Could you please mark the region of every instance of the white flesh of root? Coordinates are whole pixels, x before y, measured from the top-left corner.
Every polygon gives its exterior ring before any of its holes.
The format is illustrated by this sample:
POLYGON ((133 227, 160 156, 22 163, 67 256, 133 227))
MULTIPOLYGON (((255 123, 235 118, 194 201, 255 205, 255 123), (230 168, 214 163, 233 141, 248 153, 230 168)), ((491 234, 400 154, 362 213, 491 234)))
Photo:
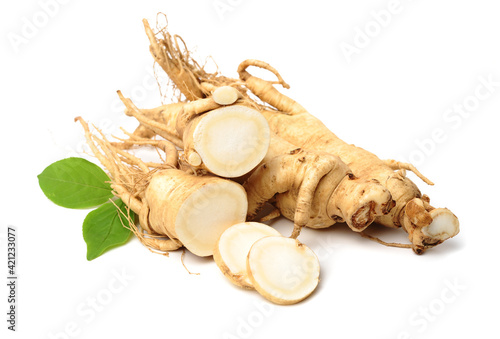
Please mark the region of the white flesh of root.
POLYGON ((270 139, 270 131, 269 126, 264 116, 254 109, 238 105, 233 105, 213 110, 207 113, 196 127, 193 135, 194 149, 200 156, 204 164, 209 171, 220 176, 230 178, 242 176, 252 170, 262 161, 268 150, 270 139))
POLYGON ((436 208, 429 212, 433 220, 429 226, 422 228, 422 233, 427 236, 435 240, 443 241, 448 239, 458 234, 459 230, 459 222, 457 217, 449 210, 445 208, 436 208))
POLYGON ((184 202, 180 208, 176 217, 175 226, 175 230, 178 238, 186 248, 194 254, 200 256, 208 256, 212 255, 216 243, 220 236, 226 229, 235 224, 245 221, 247 212, 247 198, 244 189, 239 185, 233 182, 227 181, 205 185, 189 196, 184 202))
POLYGON ((189 154, 188 159, 187 159, 189 164, 193 166, 200 166, 202 162, 202 160, 200 156, 195 152, 193 152, 189 154))
POLYGON ((238 91, 234 88, 230 86, 223 86, 218 88, 213 92, 212 96, 215 102, 219 104, 220 105, 230 105, 237 101, 239 99, 240 95, 238 91))
POLYGON ((214 254, 214 259, 218 266, 227 278, 233 283, 244 288, 253 289, 253 286, 248 276, 246 264, 249 251, 253 244, 258 240, 267 236, 281 236, 280 232, 269 226, 261 223, 253 222, 245 222, 233 226, 224 231, 215 247, 214 254))
POLYGON ((319 280, 320 267, 318 258, 311 249, 295 239, 283 237, 273 237, 264 237, 253 244, 247 258, 247 271, 254 287, 257 291, 267 299, 275 303, 285 305, 297 303, 309 296, 317 287, 319 280))

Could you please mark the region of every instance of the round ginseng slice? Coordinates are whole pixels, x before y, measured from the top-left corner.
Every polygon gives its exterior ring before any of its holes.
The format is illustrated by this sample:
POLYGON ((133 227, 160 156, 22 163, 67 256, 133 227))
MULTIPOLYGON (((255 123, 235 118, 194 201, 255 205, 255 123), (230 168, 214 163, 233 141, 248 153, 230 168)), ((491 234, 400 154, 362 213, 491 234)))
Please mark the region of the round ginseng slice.
POLYGON ((315 289, 319 282, 320 267, 318 258, 311 249, 297 240, 291 238, 270 236, 260 239, 254 243, 249 252, 247 259, 247 272, 252 283, 255 289, 267 299, 277 304, 287 305, 297 303, 308 297, 315 289))
POLYGON ((253 244, 258 240, 264 237, 271 236, 278 236, 282 235, 278 231, 271 227, 262 223, 252 222, 243 222, 232 226, 225 230, 220 237, 214 249, 214 259, 219 268, 232 283, 244 288, 253 289, 253 286, 248 276, 247 271, 246 262, 248 253, 253 244))

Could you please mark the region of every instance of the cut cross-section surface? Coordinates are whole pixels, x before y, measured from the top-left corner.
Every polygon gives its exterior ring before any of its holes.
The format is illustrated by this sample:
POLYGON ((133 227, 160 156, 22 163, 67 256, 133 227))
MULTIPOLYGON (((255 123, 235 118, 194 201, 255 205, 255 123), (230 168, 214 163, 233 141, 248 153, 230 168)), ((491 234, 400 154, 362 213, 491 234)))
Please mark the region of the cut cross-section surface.
POLYGON ((252 170, 262 161, 268 150, 270 139, 270 130, 266 119, 256 110, 240 105, 233 105, 213 110, 205 114, 198 124, 193 134, 193 145, 208 170, 217 175, 230 178, 242 176, 252 170))
POLYGON ((246 194, 243 188, 239 185, 233 182, 226 180, 221 180, 216 182, 207 184, 192 193, 184 202, 178 211, 175 223, 175 232, 178 238, 187 249, 198 256, 209 256, 213 254, 213 250, 217 241, 222 233, 232 225, 245 221, 247 210, 247 203, 246 194))
POLYGON ((247 262, 247 271, 254 287, 259 293, 269 300, 275 303, 284 305, 297 303, 306 298, 314 291, 318 284, 319 280, 320 267, 318 258, 310 248, 295 239, 282 237, 273 237, 264 237, 253 244, 248 255, 247 262))
POLYGON ((214 259, 218 266, 224 274, 230 281, 239 286, 253 290, 253 286, 248 276, 246 264, 248 252, 254 243, 261 238, 269 236, 280 236, 281 234, 273 228, 265 224, 254 222, 246 222, 232 226, 223 232, 216 245, 214 252, 214 259))

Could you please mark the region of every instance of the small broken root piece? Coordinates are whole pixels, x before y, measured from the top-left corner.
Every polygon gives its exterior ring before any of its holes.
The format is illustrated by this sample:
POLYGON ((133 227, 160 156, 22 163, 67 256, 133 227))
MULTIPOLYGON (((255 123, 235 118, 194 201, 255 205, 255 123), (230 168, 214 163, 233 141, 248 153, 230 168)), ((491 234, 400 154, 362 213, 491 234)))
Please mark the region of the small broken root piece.
POLYGON ((201 165, 202 164, 202 160, 198 153, 197 153, 193 151, 188 154, 187 156, 187 162, 192 166, 196 167, 201 165))
POLYGON ((280 232, 269 226, 261 223, 253 222, 245 222, 231 226, 223 232, 215 247, 213 256, 217 265, 227 278, 233 283, 238 286, 249 289, 254 289, 254 288, 248 276, 246 264, 247 256, 252 245, 258 240, 264 237, 271 236, 281 236, 280 232))
POLYGON ((311 249, 297 240, 292 238, 270 236, 261 239, 254 243, 249 252, 247 259, 247 272, 252 283, 255 289, 267 299, 277 304, 286 305, 298 303, 308 297, 315 289, 319 282, 320 267, 318 258, 311 249))
POLYGON ((449 209, 443 208, 435 208, 431 206, 424 200, 416 198, 408 203, 402 214, 401 223, 404 228, 408 233, 409 240, 412 242, 412 249, 417 254, 422 254, 428 249, 437 245, 450 238, 456 236, 459 232, 459 223, 458 219, 449 209))
POLYGON ((449 210, 445 208, 435 208, 429 212, 432 218, 432 222, 427 226, 422 228, 422 233, 426 236, 434 240, 441 242, 455 236, 459 233, 459 222, 457 217, 449 210))
MULTIPOLYGON (((270 131, 266 119, 257 111, 247 107, 238 105, 233 105, 213 110, 199 117, 188 130, 187 134, 190 134, 192 129, 192 146, 202 160, 203 164, 210 172, 223 177, 232 178, 241 176, 249 172, 259 164, 266 155, 270 141, 270 131)), ((185 144, 188 139, 184 138, 185 144)))
POLYGON ((221 86, 216 89, 212 94, 213 99, 217 104, 222 105, 230 105, 236 102, 242 96, 239 92, 238 90, 233 87, 229 86, 221 86))

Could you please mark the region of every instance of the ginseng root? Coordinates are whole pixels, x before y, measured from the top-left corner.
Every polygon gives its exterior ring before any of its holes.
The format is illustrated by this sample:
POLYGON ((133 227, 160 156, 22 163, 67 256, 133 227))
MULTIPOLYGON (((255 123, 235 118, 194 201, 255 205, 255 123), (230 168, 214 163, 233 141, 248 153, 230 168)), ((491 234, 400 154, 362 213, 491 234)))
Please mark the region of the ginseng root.
MULTIPOLYGON (((353 230, 360 232, 373 222, 377 215, 387 214, 394 204, 387 189, 375 181, 355 178, 341 159, 328 153, 304 151, 275 135, 270 135, 271 140, 268 144, 268 129, 260 130, 263 137, 259 140, 259 129, 253 122, 254 117, 264 118, 257 110, 243 105, 232 105, 214 109, 194 118, 191 123, 180 123, 183 119, 173 114, 170 119, 177 118, 177 127, 184 126, 184 144, 194 145, 196 152, 185 149, 185 157, 191 166, 199 166, 202 157, 205 166, 213 170, 218 163, 219 174, 224 169, 231 169, 233 174, 239 173, 238 177, 248 172, 247 180, 244 186, 248 194, 248 219, 252 221, 264 203, 276 196, 276 205, 281 214, 293 221, 295 225, 292 237, 296 238, 303 226, 317 228, 330 226, 337 222, 345 221, 353 230), (208 125, 220 118, 225 122, 230 118, 237 111, 234 125, 228 130, 216 128, 203 128, 204 124, 208 125), (263 159, 259 167, 254 169, 256 158, 247 164, 244 171, 235 172, 235 163, 241 169, 249 153, 255 155, 258 148, 263 159), (253 118, 246 121, 245 128, 253 130, 248 135, 252 141, 248 144, 243 143, 245 133, 236 127, 243 121, 241 112, 253 118), (226 152, 227 146, 240 149, 238 152, 226 152), (209 149, 214 156, 209 156, 209 149)), ((210 97, 189 102, 186 106, 210 108, 210 97)), ((161 113, 150 114, 161 122, 154 122, 162 128, 166 128, 167 108, 161 113)), ((125 100, 126 104, 135 111, 133 104, 125 100)))
MULTIPOLYGON (((118 94, 127 107, 126 114, 134 116, 144 128, 136 130, 138 137, 150 137, 157 134, 173 142, 184 150, 183 159, 196 170, 206 171, 227 178, 239 177, 254 169, 263 159, 268 149, 270 137, 270 131, 266 120, 258 111, 242 105, 235 104, 222 106, 215 102, 215 97, 200 99, 187 103, 165 105, 151 110, 140 110, 129 100, 118 94)), ((228 90, 219 93, 219 101, 229 102, 224 96, 228 90)))
POLYGON ((91 133, 87 124, 83 119, 77 118, 84 128, 87 141, 94 154, 109 173, 115 195, 121 198, 126 205, 138 215, 140 227, 136 228, 132 220, 129 227, 147 247, 162 251, 171 251, 183 246, 197 256, 211 256, 218 239, 224 230, 237 223, 244 222, 247 214, 247 203, 246 194, 242 186, 232 181, 212 176, 196 176, 185 173, 177 168, 176 147, 168 141, 158 141, 159 146, 168 152, 166 164, 158 164, 152 169, 143 161, 129 153, 114 146, 103 137, 99 138, 91 133))
POLYGON ((275 205, 284 217, 294 221, 294 228, 291 237, 296 238, 299 234, 302 227, 321 228, 328 227, 338 222, 345 221, 351 229, 357 232, 361 232, 372 223, 377 215, 387 214, 394 205, 392 198, 388 190, 377 182, 356 178, 345 163, 339 157, 323 152, 305 151, 293 145, 273 134, 268 153, 260 166, 253 171, 244 184, 247 193, 249 206, 247 219, 252 220, 257 214, 265 203, 275 198, 275 205))
POLYGON ((245 82, 245 86, 260 99, 275 108, 274 110, 266 109, 261 111, 269 123, 272 131, 289 142, 307 150, 321 151, 336 155, 349 165, 355 176, 369 180, 376 180, 388 189, 396 203, 395 207, 386 215, 379 215, 375 221, 383 225, 391 227, 402 227, 409 235, 413 250, 418 254, 458 234, 459 230, 458 218, 448 209, 440 209, 441 222, 433 224, 433 217, 430 212, 434 209, 429 203, 428 197, 422 195, 418 188, 406 175, 407 170, 412 171, 427 184, 434 184, 421 174, 414 166, 392 160, 381 160, 375 155, 361 148, 346 143, 340 139, 333 133, 320 121, 309 113, 299 104, 292 99, 277 91, 273 86, 274 82, 269 82, 253 76, 246 70, 250 65, 266 69, 273 73, 278 75, 278 82, 286 88, 290 87, 282 79, 278 72, 266 63, 256 60, 245 60, 238 68, 240 80, 245 82), (416 203, 422 208, 412 209, 411 201, 416 203))
MULTIPOLYGON (((320 121, 294 100, 279 92, 273 85, 279 84, 285 88, 289 87, 277 70, 264 62, 256 60, 247 60, 241 63, 238 68, 239 80, 205 72, 196 62, 187 58, 179 58, 182 68, 189 71, 194 82, 189 84, 189 89, 179 82, 180 74, 171 77, 173 86, 181 91, 193 92, 199 89, 202 98, 209 97, 214 88, 228 85, 237 88, 243 98, 238 100, 247 105, 258 109, 266 118, 273 132, 292 144, 307 151, 325 152, 337 156, 348 165, 355 177, 370 182, 376 182, 388 189, 396 205, 386 214, 378 214, 373 221, 389 227, 402 228, 408 233, 414 251, 417 255, 459 233, 459 224, 455 215, 447 209, 441 209, 441 222, 433 224, 433 208, 429 203, 429 198, 421 193, 416 184, 406 177, 406 171, 412 171, 427 184, 434 184, 411 165, 393 160, 381 160, 375 155, 363 149, 344 142, 333 133, 320 121), (247 69, 251 66, 267 69, 277 77, 277 81, 266 81, 250 74, 247 69), (249 96, 248 91, 258 97, 260 101, 249 96), (412 208, 413 203, 422 207, 417 209, 412 208)), ((163 33, 163 37, 153 41, 148 33, 151 44, 168 44, 168 37, 163 33)), ((157 59, 158 63, 163 64, 163 68, 174 69, 168 65, 171 61, 167 58, 157 59)))

